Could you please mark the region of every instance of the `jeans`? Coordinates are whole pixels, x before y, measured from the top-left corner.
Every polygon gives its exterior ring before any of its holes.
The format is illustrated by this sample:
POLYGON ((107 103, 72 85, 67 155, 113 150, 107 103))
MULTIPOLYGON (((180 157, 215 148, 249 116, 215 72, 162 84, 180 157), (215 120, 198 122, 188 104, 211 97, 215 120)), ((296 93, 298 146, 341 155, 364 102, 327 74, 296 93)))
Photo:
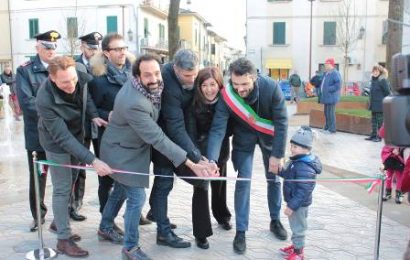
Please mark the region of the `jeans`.
MULTIPOLYGON (((168 196, 173 187, 173 183, 174 179, 166 177, 155 177, 151 192, 149 201, 154 218, 157 224, 157 233, 161 236, 165 236, 171 232, 170 222, 167 216, 168 196)), ((162 167, 154 164, 154 175, 160 175, 173 176, 173 167, 162 167)))
POLYGON ((324 108, 325 122, 324 130, 327 130, 333 133, 336 132, 336 121, 335 108, 335 104, 324 104, 324 108))
POLYGON ((305 232, 307 229, 307 225, 308 207, 300 207, 300 208, 293 212, 291 216, 289 217, 288 217, 291 230, 292 230, 292 238, 291 236, 292 244, 296 247, 294 248, 300 249, 304 247, 305 245, 305 232))
MULTIPOLYGON (((58 167, 50 166, 51 178, 53 186, 52 204, 54 219, 57 229, 57 235, 58 239, 68 239, 71 235, 71 230, 69 222, 69 214, 68 209, 71 197, 73 183, 75 182, 78 175, 78 170, 64 167, 58 167)), ((67 153, 62 153, 62 154, 46 151, 46 155, 48 160, 52 161, 59 164, 70 164, 77 165, 79 161, 67 153)))
POLYGON ((105 231, 111 230, 113 227, 114 220, 120 209, 123 201, 126 197, 126 206, 124 218, 124 248, 129 250, 138 245, 139 241, 139 234, 138 227, 142 209, 144 204, 146 195, 144 187, 137 187, 125 185, 118 182, 114 181, 114 185, 113 190, 110 195, 104 208, 100 225, 100 230, 105 231))
MULTIPOLYGON (((236 226, 236 231, 247 231, 249 223, 250 199, 250 193, 251 181, 236 181, 234 203, 235 208, 236 226)), ((272 220, 278 220, 279 218, 282 198, 281 195, 281 185, 277 176, 268 172, 269 164, 270 151, 261 148, 262 150, 265 172, 265 176, 268 181, 267 184, 267 195, 271 221, 272 220)), ((254 150, 250 151, 241 151, 234 149, 232 152, 232 159, 235 171, 238 171, 238 177, 248 178, 252 178, 252 173, 254 150)))

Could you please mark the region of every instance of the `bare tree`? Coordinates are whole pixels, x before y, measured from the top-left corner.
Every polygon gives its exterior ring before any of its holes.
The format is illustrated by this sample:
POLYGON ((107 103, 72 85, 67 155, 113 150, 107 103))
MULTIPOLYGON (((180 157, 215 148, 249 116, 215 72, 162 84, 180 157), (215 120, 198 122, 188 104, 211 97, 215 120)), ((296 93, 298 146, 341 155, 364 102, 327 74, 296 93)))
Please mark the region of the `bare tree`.
POLYGON ((359 40, 360 24, 360 20, 357 14, 357 11, 353 0, 343 0, 340 4, 337 11, 336 30, 336 44, 339 48, 343 54, 343 80, 345 85, 348 81, 349 65, 351 62, 351 55, 352 51, 356 48, 357 42, 359 40))
POLYGON ((391 72, 391 60, 393 55, 401 52, 402 48, 403 17, 404 5, 404 0, 389 0, 388 24, 387 38, 386 51, 386 68, 391 72))
POLYGON ((179 47, 179 38, 178 19, 179 12, 180 0, 170 0, 169 10, 168 15, 168 44, 169 56, 169 60, 172 60, 174 55, 178 49, 179 47))
POLYGON ((68 15, 64 12, 62 16, 63 18, 63 23, 65 23, 67 27, 67 36, 66 41, 63 45, 64 49, 65 49, 69 56, 74 57, 81 44, 81 43, 78 39, 79 34, 83 34, 85 30, 85 20, 83 19, 82 18, 79 22, 78 13, 78 7, 77 0, 75 2, 74 11, 73 15, 68 15))

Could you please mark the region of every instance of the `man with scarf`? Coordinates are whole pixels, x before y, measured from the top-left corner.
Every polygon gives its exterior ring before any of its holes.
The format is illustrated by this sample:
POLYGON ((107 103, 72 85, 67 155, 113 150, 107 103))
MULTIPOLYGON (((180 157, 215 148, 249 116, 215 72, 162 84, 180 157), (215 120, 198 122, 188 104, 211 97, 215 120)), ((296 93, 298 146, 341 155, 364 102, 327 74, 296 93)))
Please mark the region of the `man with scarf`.
POLYGON ((151 147, 155 148, 170 160, 175 167, 184 165, 191 169, 197 176, 216 176, 216 169, 213 164, 205 162, 195 163, 188 159, 186 152, 167 137, 157 123, 161 104, 161 94, 164 87, 162 80, 159 62, 155 55, 146 54, 139 57, 133 66, 132 77, 126 82, 117 95, 110 122, 102 138, 100 152, 101 156, 111 167, 135 173, 119 173, 110 176, 114 181, 114 188, 108 199, 104 209, 100 225, 99 234, 108 234, 113 232, 114 219, 117 215, 123 200, 128 199, 124 218, 125 232, 122 253, 123 259, 150 259, 139 246, 138 222, 145 199, 145 190, 149 185, 149 168, 151 160, 151 147))
MULTIPOLYGON (((232 123, 233 138, 232 143, 232 160, 234 168, 238 173, 238 177, 251 178, 255 146, 258 144, 262 153, 265 170, 265 176, 267 180, 267 187, 268 205, 271 219, 270 230, 279 240, 286 240, 287 234, 280 221, 281 195, 281 186, 278 178, 272 173, 276 173, 282 168, 286 142, 288 120, 284 97, 278 85, 268 77, 257 75, 255 66, 245 58, 240 58, 229 65, 230 77, 230 83, 221 92, 223 98, 219 99, 216 105, 215 112, 209 136, 207 153, 209 161, 217 161, 225 135, 229 118, 233 118, 232 123)), ((236 181, 234 205, 236 216, 236 233, 233 243, 234 251, 242 255, 246 249, 246 242, 245 233, 248 229, 250 205, 250 181, 236 181)))
MULTIPOLYGON (((87 91, 87 83, 90 78, 84 66, 76 63, 71 57, 62 56, 52 59, 48 65, 49 77, 42 85, 37 93, 36 106, 39 118, 38 125, 40 143, 45 151, 47 159, 58 164, 77 165, 82 162, 93 166, 98 174, 103 176, 112 173, 111 167, 98 159, 83 145, 85 115, 89 116, 96 125, 101 126, 106 125, 106 121, 98 117, 97 111, 87 91)), ((65 167, 51 166, 50 170, 53 187, 53 196, 52 205, 58 240, 56 249, 61 253, 74 257, 83 257, 88 256, 88 252, 77 245, 74 241, 79 241, 82 237, 71 233, 68 210, 73 182, 75 182, 79 170, 65 167)))
MULTIPOLYGON (((94 78, 90 83, 90 93, 99 113, 99 116, 105 120, 109 121, 109 117, 113 109, 115 97, 124 84, 128 80, 131 70, 131 64, 136 58, 126 50, 128 50, 122 35, 115 33, 110 33, 103 37, 101 44, 102 52, 93 56, 90 61, 91 71, 94 78)), ((99 177, 99 183, 98 194, 100 205, 100 213, 102 213, 110 192, 113 186, 113 180, 107 176, 99 177)), ((102 135, 105 129, 104 127, 99 127, 98 132, 98 143, 101 142, 102 135)), ((122 236, 123 231, 115 225, 115 230, 122 236)), ((143 218, 140 224, 147 224, 152 223, 143 218)), ((115 233, 111 240, 118 238, 115 233)))

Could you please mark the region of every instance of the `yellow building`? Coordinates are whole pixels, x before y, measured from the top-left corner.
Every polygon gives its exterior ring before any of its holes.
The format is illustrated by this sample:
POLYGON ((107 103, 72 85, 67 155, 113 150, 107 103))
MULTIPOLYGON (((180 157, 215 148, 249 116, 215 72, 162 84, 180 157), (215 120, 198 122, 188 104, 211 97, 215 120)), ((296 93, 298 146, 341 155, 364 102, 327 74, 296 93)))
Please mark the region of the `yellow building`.
POLYGON ((204 19, 201 15, 195 12, 189 11, 191 10, 180 9, 178 20, 179 29, 180 41, 181 48, 187 48, 191 49, 196 52, 199 58, 201 66, 207 66, 210 64, 209 57, 209 52, 210 52, 207 27, 212 25, 204 19))
POLYGON ((9 1, 0 1, 0 30, 2 33, 0 44, 0 70, 1 68, 0 74, 3 70, 3 67, 5 63, 10 63, 11 61, 11 39, 10 26, 9 5, 9 1))

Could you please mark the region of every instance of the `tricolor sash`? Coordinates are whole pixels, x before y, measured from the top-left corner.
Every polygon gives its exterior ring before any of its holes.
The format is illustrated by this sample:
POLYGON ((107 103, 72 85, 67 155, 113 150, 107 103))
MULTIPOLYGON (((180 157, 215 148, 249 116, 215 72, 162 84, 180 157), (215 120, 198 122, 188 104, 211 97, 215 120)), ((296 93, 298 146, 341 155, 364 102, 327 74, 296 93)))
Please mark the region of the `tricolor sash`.
POLYGON ((259 117, 255 111, 235 92, 231 84, 229 84, 221 90, 222 96, 225 101, 231 110, 240 118, 246 123, 254 129, 262 133, 267 134, 273 136, 274 134, 274 130, 273 121, 259 117))

